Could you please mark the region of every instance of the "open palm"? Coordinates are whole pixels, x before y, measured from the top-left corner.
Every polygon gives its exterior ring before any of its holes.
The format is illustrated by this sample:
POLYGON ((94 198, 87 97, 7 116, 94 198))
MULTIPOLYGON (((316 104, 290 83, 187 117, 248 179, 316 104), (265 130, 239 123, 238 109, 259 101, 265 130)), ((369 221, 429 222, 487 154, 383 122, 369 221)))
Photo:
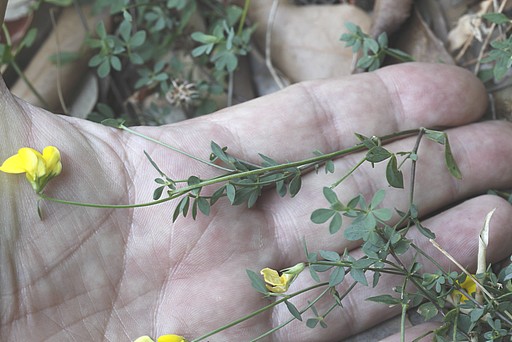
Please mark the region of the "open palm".
MULTIPOLYGON (((224 198, 212 208, 210 215, 172 220, 175 202, 137 209, 101 209, 66 206, 49 202, 41 203, 45 219, 40 220, 36 211, 36 197, 24 177, 0 174, 0 245, 1 341, 74 340, 130 341, 141 335, 156 336, 172 332, 192 339, 270 303, 251 287, 245 269, 284 268, 304 260, 303 239, 311 250, 326 249, 341 251, 348 247, 357 256, 357 245, 309 221, 310 212, 325 205, 322 190, 352 166, 361 156, 350 156, 336 161, 335 176, 309 174, 303 177, 303 190, 294 198, 281 198, 269 189, 254 208, 232 207, 224 198)), ((419 126, 460 126, 479 118, 485 107, 485 94, 481 85, 468 73, 452 67, 417 64, 408 64, 339 80, 311 82, 205 117, 159 128, 140 127, 136 130, 206 159, 211 139, 244 160, 257 161, 259 152, 281 161, 307 158, 315 148, 327 152, 354 145, 354 132, 370 135, 382 135, 419 126)), ((12 97, 3 85, 1 92, 1 156, 2 161, 25 145, 40 150, 47 145, 57 146, 62 153, 63 173, 49 183, 45 191, 49 196, 77 201, 110 204, 150 202, 158 174, 144 156, 145 150, 172 179, 184 179, 192 175, 204 178, 216 175, 218 171, 131 134, 85 121, 49 114, 12 97)), ((504 123, 479 123, 448 130, 453 150, 464 177, 462 181, 453 180, 444 168, 442 153, 437 153, 435 143, 420 150, 416 201, 424 215, 493 187, 512 186, 512 128, 504 123)), ((496 197, 480 196, 430 218, 426 223, 438 236, 438 241, 465 265, 475 265, 476 237, 486 212, 497 206, 491 239, 490 260, 498 260, 510 254, 511 234, 507 234, 512 211, 506 202, 496 197)), ((300 322, 292 323, 271 337, 277 341, 338 341, 397 313, 385 306, 361 301, 368 296, 390 292, 395 283, 392 277, 383 277, 377 290, 358 286, 339 309, 327 317, 328 329, 310 329, 300 322)), ((286 308, 279 307, 207 339, 213 341, 246 341, 268 330, 291 317, 286 308)), ((337 193, 345 200, 361 192, 367 196, 386 185, 381 168, 368 168, 347 180, 337 193)), ((403 210, 407 203, 407 192, 388 189, 386 203, 403 210)), ((392 150, 410 150, 414 137, 393 142, 392 150)), ((295 290, 313 282, 305 273, 292 286, 295 290)), ((435 255, 424 239, 417 242, 435 255)), ((298 307, 307 299, 298 299, 298 307)))

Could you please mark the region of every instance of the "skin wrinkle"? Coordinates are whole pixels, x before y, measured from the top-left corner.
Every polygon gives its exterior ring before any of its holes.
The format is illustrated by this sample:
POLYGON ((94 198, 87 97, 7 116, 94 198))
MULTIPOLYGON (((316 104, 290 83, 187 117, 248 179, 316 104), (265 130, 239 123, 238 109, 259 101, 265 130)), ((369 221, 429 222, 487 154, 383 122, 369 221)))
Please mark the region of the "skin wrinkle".
MULTIPOLYGON (((42 279, 51 275, 51 273, 55 271, 59 267, 65 264, 79 252, 83 245, 93 237, 97 231, 101 230, 102 227, 109 215, 104 216, 105 221, 99 222, 98 229, 90 231, 90 233, 85 235, 73 249, 69 249, 69 252, 63 255, 63 257, 58 259, 51 267, 45 266, 45 274, 32 280, 24 286, 19 289, 21 290, 25 288, 29 288, 35 286, 37 282, 41 281, 42 279)), ((25 259, 20 257, 20 261, 25 259)), ((28 241, 35 244, 32 240, 28 241)), ((37 248, 37 244, 33 246, 37 248)))
POLYGON ((391 103, 394 110, 391 111, 394 115, 393 127, 391 131, 395 132, 399 130, 399 124, 407 121, 408 119, 405 115, 404 104, 403 104, 401 96, 399 96, 399 87, 394 77, 391 78, 391 84, 387 84, 381 76, 380 73, 377 72, 373 74, 378 81, 383 84, 391 103))
POLYGON ((317 82, 312 81, 308 82, 302 82, 295 85, 296 88, 301 89, 302 92, 307 98, 311 100, 312 106, 311 110, 315 115, 315 123, 314 128, 320 128, 320 132, 319 134, 322 138, 322 146, 326 146, 328 152, 339 150, 342 145, 338 139, 328 139, 327 136, 335 136, 341 139, 342 136, 338 127, 338 120, 335 120, 335 115, 329 115, 329 111, 325 107, 323 103, 319 100, 318 95, 313 91, 315 83, 317 82), (331 143, 336 141, 335 146, 331 143))

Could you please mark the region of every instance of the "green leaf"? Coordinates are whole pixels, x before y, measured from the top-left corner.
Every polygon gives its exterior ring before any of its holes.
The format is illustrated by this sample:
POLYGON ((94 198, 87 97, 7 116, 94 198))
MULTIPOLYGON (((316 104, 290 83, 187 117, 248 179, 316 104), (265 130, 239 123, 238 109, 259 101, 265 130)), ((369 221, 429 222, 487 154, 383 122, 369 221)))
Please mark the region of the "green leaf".
POLYGON ((213 44, 206 44, 208 45, 203 45, 199 46, 194 49, 193 49, 191 53, 193 57, 197 57, 202 55, 205 54, 209 54, 213 48, 213 44))
POLYGON ((425 131, 425 135, 427 138, 440 144, 443 145, 445 144, 446 137, 446 133, 444 132, 426 129, 425 131))
POLYGON ((385 190, 381 189, 379 189, 373 196, 369 206, 372 209, 376 208, 384 199, 385 197, 385 190))
POLYGON ((213 193, 210 199, 210 204, 211 206, 215 204, 223 195, 226 188, 226 186, 222 186, 213 193))
POLYGON ((289 184, 289 189, 290 195, 292 198, 297 195, 298 192, 300 191, 302 183, 301 180, 301 175, 299 171, 292 179, 289 184))
POLYGON ((299 311, 295 306, 294 304, 286 300, 285 299, 285 303, 289 311, 297 320, 302 321, 302 319, 301 315, 299 311))
POLYGON ((159 187, 154 190, 153 197, 154 200, 158 200, 160 198, 165 187, 166 186, 161 186, 159 187))
POLYGON ((401 303, 400 299, 398 298, 393 297, 390 295, 377 295, 379 296, 370 297, 365 300, 390 305, 396 305, 401 303))
POLYGON ((232 160, 225 154, 224 149, 223 149, 217 144, 213 141, 211 141, 211 148, 213 155, 225 163, 231 166, 233 166, 232 160))
POLYGON ((101 78, 105 78, 110 72, 110 63, 108 59, 106 57, 101 63, 98 68, 97 71, 99 77, 101 78))
POLYGON ((112 127, 116 128, 120 128, 124 125, 125 121, 126 120, 118 119, 106 119, 100 122, 104 126, 112 127))
POLYGON ((239 6, 231 5, 232 6, 227 6, 226 11, 226 16, 227 24, 230 26, 234 26, 236 23, 240 18, 243 11, 239 6))
POLYGON ((321 281, 319 277, 317 272, 316 271, 313 267, 309 267, 310 274, 313 280, 314 280, 318 283, 322 282, 321 281))
POLYGON ((182 214, 185 218, 186 217, 189 209, 190 199, 190 197, 186 196, 181 201, 178 206, 179 210, 182 214))
POLYGON ((383 32, 378 36, 377 41, 381 48, 384 48, 388 46, 388 37, 386 33, 387 32, 383 32))
POLYGON ((334 173, 335 169, 335 166, 333 161, 331 160, 327 160, 325 164, 325 170, 326 174, 329 173, 334 173))
POLYGON ((122 66, 120 58, 116 56, 111 56, 110 59, 110 63, 113 69, 120 71, 122 68, 122 66))
POLYGON ((340 256, 337 252, 324 250, 319 250, 319 255, 324 259, 330 261, 336 262, 341 260, 340 256))
POLYGON ((335 267, 332 271, 329 278, 329 285, 330 287, 334 287, 340 284, 344 279, 345 275, 345 271, 344 267, 340 267, 342 266, 338 267, 335 267))
POLYGON ((438 314, 438 310, 434 304, 430 302, 427 302, 422 304, 418 307, 417 312, 423 317, 425 321, 427 321, 433 318, 438 314))
POLYGON ((259 155, 263 160, 262 166, 265 167, 275 166, 279 164, 274 160, 271 158, 260 153, 259 154, 259 155))
POLYGON ((367 269, 367 268, 377 262, 375 261, 377 260, 366 258, 362 258, 364 259, 359 259, 353 262, 352 264, 352 268, 361 269, 367 269))
POLYGON ((315 328, 319 321, 317 318, 311 318, 306 321, 306 325, 307 327, 313 329, 311 328, 315 328))
POLYGON ((366 160, 373 163, 377 163, 387 159, 391 157, 392 154, 387 150, 381 146, 375 146, 368 151, 366 155, 366 160))
POLYGON ((339 203, 338 197, 337 196, 335 192, 329 187, 324 187, 323 190, 323 194, 324 196, 331 205, 334 205, 339 203))
POLYGON ((364 270, 353 268, 351 268, 350 273, 350 274, 354 280, 360 283, 365 286, 368 286, 368 284, 367 280, 365 276, 364 270))
POLYGON ((445 159, 446 165, 448 169, 452 176, 458 179, 462 179, 462 175, 460 169, 459 169, 455 160, 452 154, 448 138, 446 136, 445 147, 445 159))
POLYGON ((339 214, 341 213, 335 213, 329 225, 329 230, 330 234, 334 234, 338 232, 340 229, 342 225, 342 216, 339 214))
POLYGON ((421 232, 420 233, 430 239, 435 239, 436 236, 435 235, 432 231, 422 225, 419 221, 420 220, 414 220, 416 224, 417 229, 421 232))
POLYGON ((370 235, 374 232, 374 227, 366 227, 369 226, 365 221, 365 218, 362 216, 358 216, 344 231, 344 237, 348 240, 352 241, 356 241, 362 239, 366 241, 370 235))
POLYGON ((140 46, 145 42, 146 38, 146 32, 142 30, 138 31, 129 39, 129 45, 133 48, 139 47, 140 46))
POLYGON ((127 42, 129 41, 130 37, 132 26, 131 22, 127 20, 123 20, 119 26, 118 30, 119 34, 124 41, 127 42))
POLYGON ((101 21, 97 24, 96 29, 96 31, 99 37, 102 38, 102 39, 106 37, 107 33, 106 34, 106 29, 103 21, 101 21))
POLYGON ((395 58, 403 62, 409 62, 414 61, 414 57, 410 55, 405 52, 398 49, 388 48, 387 48, 384 50, 386 54, 395 58))
POLYGON ((312 213, 310 218, 313 223, 318 224, 322 224, 328 221, 328 220, 337 212, 331 209, 326 209, 322 208, 316 210, 312 213))
POLYGON ((392 217, 392 211, 388 208, 380 208, 372 211, 372 214, 380 220, 383 221, 387 221, 391 219, 392 217))
POLYGON ((365 38, 363 41, 363 46, 367 49, 368 49, 374 53, 376 53, 378 52, 380 48, 378 42, 372 38, 365 38))
POLYGON ((199 197, 197 200, 198 207, 201 212, 206 216, 208 216, 210 213, 210 204, 207 199, 203 197, 199 197))
POLYGON ((219 38, 213 35, 208 35, 201 32, 195 32, 191 34, 191 38, 196 41, 204 44, 208 44, 217 43, 219 40, 219 38))
POLYGON ((257 291, 261 293, 267 295, 268 291, 262 278, 257 274, 254 271, 246 269, 246 272, 251 282, 252 287, 257 291))
POLYGON ((491 22, 499 25, 504 24, 510 23, 511 20, 505 15, 502 13, 489 13, 482 15, 483 18, 491 22))
POLYGON ((91 67, 95 67, 102 63, 106 58, 106 57, 99 55, 94 55, 89 61, 88 66, 91 67))
POLYGON ((476 322, 484 315, 485 311, 483 308, 472 308, 470 312, 470 317, 472 322, 476 322))
MULTIPOLYGON (((166 177, 165 172, 164 174, 161 170, 151 157, 145 150, 144 153, 146 157, 152 165, 158 172, 162 177, 166 177)), ((108 120, 115 121, 117 120, 115 119, 108 119, 103 121, 102 120, 102 124, 104 124, 103 122, 108 120)))
POLYGON ((353 33, 357 33, 361 31, 360 27, 351 22, 347 22, 343 25, 347 28, 348 31, 353 33))
POLYGON ((403 188, 404 186, 403 179, 403 175, 402 171, 399 170, 397 166, 397 159, 395 155, 392 155, 390 159, 387 164, 386 171, 386 178, 389 185, 395 188, 403 188))
POLYGON ((20 43, 20 48, 23 47, 30 47, 33 43, 37 35, 37 30, 36 28, 32 28, 26 33, 23 39, 20 43))

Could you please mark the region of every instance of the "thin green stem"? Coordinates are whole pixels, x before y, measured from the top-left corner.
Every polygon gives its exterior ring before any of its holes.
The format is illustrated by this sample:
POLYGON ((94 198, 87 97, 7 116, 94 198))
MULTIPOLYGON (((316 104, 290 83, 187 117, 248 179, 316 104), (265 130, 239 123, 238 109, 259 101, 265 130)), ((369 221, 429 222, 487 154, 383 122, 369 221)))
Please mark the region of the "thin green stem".
POLYGON ((141 133, 131 129, 122 124, 118 127, 125 131, 140 137, 144 139, 155 143, 170 149, 175 152, 179 153, 188 157, 192 159, 207 165, 224 171, 233 172, 233 169, 226 168, 206 160, 200 158, 190 154, 175 147, 171 145, 165 143, 159 140, 152 138, 141 133))
POLYGON ((400 340, 401 342, 405 342, 405 326, 407 314, 408 304, 404 303, 402 303, 401 319, 400 326, 400 340))
MULTIPOLYGON (((358 144, 352 147, 330 153, 305 159, 300 161, 292 162, 241 172, 234 170, 225 168, 210 162, 191 155, 172 146, 133 130, 121 124, 119 128, 138 136, 168 148, 182 154, 195 160, 228 172, 228 174, 206 180, 174 190, 169 197, 150 202, 135 204, 123 204, 119 205, 86 203, 59 199, 50 197, 43 194, 39 194, 40 198, 64 204, 87 207, 106 208, 134 208, 150 206, 166 202, 179 197, 191 191, 207 186, 239 178, 262 174, 289 168, 294 168, 299 166, 319 163, 363 150, 366 148, 363 144, 358 144)), ((415 129, 395 133, 381 137, 382 142, 391 141, 399 137, 413 134, 419 131, 415 129)))
POLYGON ((245 23, 247 16, 248 11, 250 6, 251 0, 245 0, 244 8, 243 9, 239 23, 238 29, 237 32, 237 36, 239 36, 242 34, 245 23))
POLYGON ((58 203, 69 205, 85 207, 104 208, 120 209, 127 208, 137 208, 150 206, 160 204, 171 200, 177 197, 169 197, 154 201, 142 203, 134 204, 127 204, 125 205, 121 204, 119 205, 107 204, 87 203, 83 202, 71 201, 50 197, 42 193, 37 194, 41 199, 46 200, 53 202, 58 203))
POLYGON ((333 189, 336 187, 346 179, 352 174, 356 171, 356 169, 360 167, 366 160, 366 157, 364 157, 354 166, 341 178, 330 186, 331 189, 333 189))
POLYGON ((294 297, 311 290, 323 286, 328 285, 328 281, 323 283, 316 284, 301 290, 289 295, 287 295, 280 299, 253 312, 212 331, 192 340, 191 342, 201 341, 211 336, 234 326, 238 324, 254 317, 265 311, 294 297))
MULTIPOLYGON (((33 94, 34 94, 44 107, 49 108, 49 105, 39 92, 35 89, 32 83, 27 78, 23 71, 19 67, 15 60, 15 56, 11 55, 10 58, 9 63, 16 73, 24 82, 28 87, 33 94)), ((12 47, 11 38, 8 30, 4 22, 2 28, 6 41, 6 45, 11 49, 12 47)), ((12 50, 10 50, 10 54, 12 55, 12 50)))
MULTIPOLYGON (((295 317, 291 318, 285 322, 271 329, 259 336, 251 340, 251 342, 254 342, 259 340, 269 335, 282 328, 290 323, 295 320, 295 317)), ((300 311, 300 315, 301 314, 305 312, 315 304, 329 291, 330 287, 326 287, 326 289, 316 298, 307 305, 304 309, 300 311)))

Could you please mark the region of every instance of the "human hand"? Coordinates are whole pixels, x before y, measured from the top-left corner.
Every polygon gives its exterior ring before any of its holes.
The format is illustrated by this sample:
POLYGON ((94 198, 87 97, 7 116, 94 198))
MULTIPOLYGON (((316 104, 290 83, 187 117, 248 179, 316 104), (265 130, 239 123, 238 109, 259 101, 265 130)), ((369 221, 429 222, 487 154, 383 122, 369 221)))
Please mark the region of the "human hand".
MULTIPOLYGON (((303 178, 303 188, 295 198, 279 198, 273 190, 264 193, 255 208, 231 207, 225 199, 213 206, 210 215, 195 219, 181 217, 172 224, 173 202, 139 209, 98 209, 66 206, 44 201, 44 221, 36 214, 36 196, 23 177, 1 174, 0 228, 2 321, 0 336, 5 341, 56 340, 132 340, 141 335, 157 336, 172 332, 192 339, 268 304, 268 300, 252 289, 244 269, 283 268, 304 260, 303 238, 311 251, 323 249, 342 251, 347 248, 357 255, 357 245, 309 221, 310 212, 325 204, 321 187, 332 182, 362 157, 354 154, 335 161, 336 175, 307 174, 303 178)), ((499 197, 485 195, 470 199, 444 211, 439 210, 493 188, 511 187, 512 126, 503 122, 488 122, 466 125, 480 117, 486 104, 484 88, 466 71, 443 65, 405 64, 338 80, 308 82, 209 116, 162 127, 140 127, 136 129, 195 155, 207 157, 211 139, 242 159, 256 161, 260 152, 279 161, 300 159, 310 156, 313 150, 330 151, 354 145, 353 132, 377 136, 420 126, 462 126, 448 130, 452 149, 464 177, 460 182, 449 176, 437 144, 422 141, 418 162, 416 202, 423 216, 432 215, 424 224, 437 234, 437 241, 463 265, 476 266, 477 237, 486 213, 495 208, 488 257, 491 263, 509 256, 512 236, 508 231, 512 216, 510 205, 499 197)), ((45 191, 52 197, 98 203, 115 204, 147 202, 151 196, 157 174, 142 153, 146 150, 167 174, 178 180, 194 174, 203 178, 217 174, 215 170, 127 133, 81 120, 49 114, 12 97, 2 85, 1 161, 25 145, 40 150, 47 145, 57 146, 62 153, 63 173, 48 184, 45 191)), ((328 328, 309 329, 301 322, 292 323, 271 337, 276 341, 333 341, 352 335, 398 313, 396 309, 362 300, 370 296, 389 292, 400 280, 383 275, 377 289, 358 286, 327 319, 328 328)), ((210 341, 242 341, 251 339, 290 317, 286 308, 277 308, 209 338, 210 341)), ((370 196, 379 188, 387 188, 381 166, 374 169, 365 167, 336 190, 343 201, 359 193, 370 196)), ((387 189, 386 203, 403 210, 407 203, 407 191, 387 189)), ((416 233, 417 243, 447 268, 451 264, 416 233)), ((411 149, 415 138, 405 138, 390 144, 391 150, 411 149)), ((304 274, 292 284, 292 290, 305 287, 314 281, 304 274)), ((425 262, 425 271, 434 270, 425 262)), ((319 312, 327 303, 318 303, 319 312)))

